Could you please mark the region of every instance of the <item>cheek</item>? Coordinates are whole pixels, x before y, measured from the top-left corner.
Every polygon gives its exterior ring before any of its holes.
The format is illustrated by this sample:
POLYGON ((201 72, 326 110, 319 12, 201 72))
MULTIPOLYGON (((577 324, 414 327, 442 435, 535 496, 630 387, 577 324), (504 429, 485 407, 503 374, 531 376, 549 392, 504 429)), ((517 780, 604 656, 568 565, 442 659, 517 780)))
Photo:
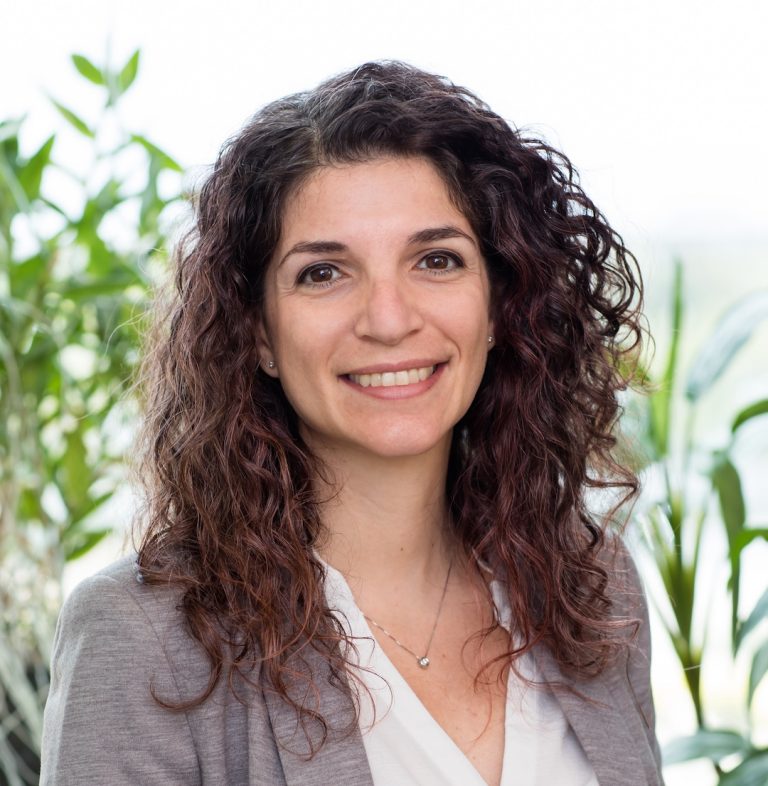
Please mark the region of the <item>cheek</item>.
POLYGON ((457 337, 456 341, 467 356, 465 360, 468 371, 468 384, 476 388, 480 383, 486 364, 489 345, 488 338, 492 331, 487 293, 484 289, 473 297, 467 297, 462 304, 456 304, 456 309, 451 316, 450 320, 457 337))
POLYGON ((446 328, 450 325, 460 338, 461 343, 472 343, 481 339, 486 340, 491 328, 489 297, 485 287, 479 287, 477 291, 467 292, 453 301, 442 317, 446 328))
POLYGON ((329 365, 333 347, 338 344, 338 336, 329 331, 328 320, 319 319, 309 308, 297 308, 285 309, 279 314, 274 335, 274 345, 278 363, 280 381, 287 399, 300 416, 316 408, 321 397, 320 393, 330 381, 329 365))
POLYGON ((280 369, 279 381, 286 399, 300 421, 307 424, 314 424, 322 419, 322 402, 324 398, 319 391, 318 376, 304 356, 300 356, 289 347, 285 347, 287 353, 282 356, 291 359, 282 361, 280 369))

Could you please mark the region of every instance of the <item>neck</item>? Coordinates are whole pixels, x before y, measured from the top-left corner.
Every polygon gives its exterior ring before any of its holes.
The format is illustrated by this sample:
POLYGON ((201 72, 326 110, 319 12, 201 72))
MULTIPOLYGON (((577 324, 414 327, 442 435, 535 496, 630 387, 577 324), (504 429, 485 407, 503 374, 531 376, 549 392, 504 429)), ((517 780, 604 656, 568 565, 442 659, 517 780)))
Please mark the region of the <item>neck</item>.
POLYGON ((425 455, 389 458, 311 446, 327 469, 328 481, 318 481, 319 498, 323 500, 321 514, 326 536, 317 548, 321 556, 344 574, 356 595, 376 591, 377 587, 433 585, 443 581, 451 555, 446 519, 445 487, 450 441, 445 442, 425 455))

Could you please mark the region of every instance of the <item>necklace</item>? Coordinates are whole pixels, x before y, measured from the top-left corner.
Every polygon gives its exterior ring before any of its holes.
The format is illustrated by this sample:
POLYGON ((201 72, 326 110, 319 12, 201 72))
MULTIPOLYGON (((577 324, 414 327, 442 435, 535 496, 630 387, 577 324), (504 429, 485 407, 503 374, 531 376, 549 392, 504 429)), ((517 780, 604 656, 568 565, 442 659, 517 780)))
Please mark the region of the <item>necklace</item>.
POLYGON ((453 563, 453 559, 451 559, 447 573, 442 595, 440 600, 432 630, 423 655, 419 656, 418 654, 401 642, 391 633, 378 623, 363 613, 363 615, 366 620, 380 630, 401 648, 413 656, 416 660, 419 667, 426 670, 430 664, 430 660, 428 654, 434 637, 446 594, 453 563))

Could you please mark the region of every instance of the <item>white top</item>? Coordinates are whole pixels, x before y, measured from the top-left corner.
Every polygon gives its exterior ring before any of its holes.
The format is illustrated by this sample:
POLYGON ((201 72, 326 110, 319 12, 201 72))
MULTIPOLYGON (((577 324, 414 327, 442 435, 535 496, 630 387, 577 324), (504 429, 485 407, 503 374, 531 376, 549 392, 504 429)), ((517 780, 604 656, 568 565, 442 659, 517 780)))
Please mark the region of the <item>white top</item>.
MULTIPOLYGON (((335 611, 348 633, 356 639, 357 656, 352 652, 351 660, 366 669, 359 672, 375 703, 377 720, 374 724, 371 702, 360 696, 360 729, 375 786, 487 786, 480 774, 458 746, 435 720, 377 643, 342 574, 326 564, 325 594, 329 608, 335 611)), ((594 771, 554 696, 548 691, 527 686, 510 670, 508 679, 504 755, 500 786, 599 786, 594 771)), ((492 592, 500 623, 509 630, 510 616, 508 606, 497 582, 492 582, 492 592)), ((527 655, 518 661, 519 670, 530 680, 540 679, 532 658, 527 655)))

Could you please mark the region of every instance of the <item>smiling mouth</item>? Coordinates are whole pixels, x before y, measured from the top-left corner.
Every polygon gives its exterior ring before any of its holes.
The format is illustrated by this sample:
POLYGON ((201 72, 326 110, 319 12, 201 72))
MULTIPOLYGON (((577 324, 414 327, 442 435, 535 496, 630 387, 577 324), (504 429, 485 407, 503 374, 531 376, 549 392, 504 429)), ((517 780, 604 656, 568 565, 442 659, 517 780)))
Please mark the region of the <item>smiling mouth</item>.
POLYGON ((385 387, 404 386, 421 383, 433 375, 437 367, 436 365, 423 367, 410 369, 406 369, 394 372, 388 372, 365 374, 354 374, 344 375, 352 382, 363 387, 385 387))

